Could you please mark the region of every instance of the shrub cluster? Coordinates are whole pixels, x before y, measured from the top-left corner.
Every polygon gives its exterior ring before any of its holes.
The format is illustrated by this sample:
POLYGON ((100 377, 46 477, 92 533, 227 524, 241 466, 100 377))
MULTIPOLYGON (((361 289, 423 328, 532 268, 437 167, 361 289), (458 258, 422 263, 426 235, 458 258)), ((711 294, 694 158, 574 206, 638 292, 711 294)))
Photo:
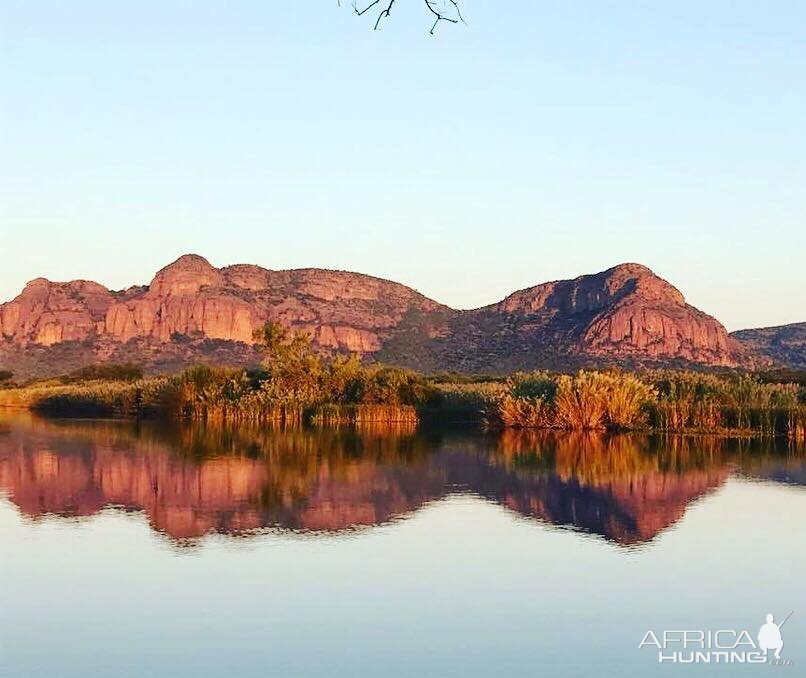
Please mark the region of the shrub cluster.
POLYGON ((140 366, 130 363, 105 363, 86 366, 60 378, 63 383, 71 383, 100 380, 125 381, 135 381, 143 379, 144 375, 142 368, 140 366))

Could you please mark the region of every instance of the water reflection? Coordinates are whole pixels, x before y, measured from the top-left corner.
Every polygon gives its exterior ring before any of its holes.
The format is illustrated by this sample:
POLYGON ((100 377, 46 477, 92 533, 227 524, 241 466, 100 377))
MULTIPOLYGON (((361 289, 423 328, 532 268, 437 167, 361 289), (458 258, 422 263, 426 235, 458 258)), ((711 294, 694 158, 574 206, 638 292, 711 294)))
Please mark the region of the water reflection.
POLYGON ((151 423, 46 421, 26 414, 0 419, 0 488, 30 520, 53 514, 68 517, 92 516, 105 507, 144 512, 153 528, 180 543, 189 543, 211 532, 243 537, 271 527, 313 534, 343 532, 390 522, 455 492, 471 492, 492 500, 529 519, 593 533, 624 546, 646 543, 679 520, 692 502, 720 487, 733 472, 772 482, 806 485, 803 450, 756 440, 727 440, 715 437, 655 439, 641 436, 559 435, 509 431, 499 436, 465 433, 341 429, 274 431, 259 428, 194 425, 166 427, 151 423))

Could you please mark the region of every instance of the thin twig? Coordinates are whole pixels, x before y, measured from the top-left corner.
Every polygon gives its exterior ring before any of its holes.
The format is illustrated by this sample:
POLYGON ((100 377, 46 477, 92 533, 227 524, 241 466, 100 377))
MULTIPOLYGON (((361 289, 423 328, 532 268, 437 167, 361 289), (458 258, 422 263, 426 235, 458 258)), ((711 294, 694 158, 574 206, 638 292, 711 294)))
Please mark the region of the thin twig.
MULTIPOLYGON (((455 12, 455 17, 445 14, 434 5, 434 0, 424 0, 427 9, 434 17, 434 22, 429 33, 433 34, 440 21, 443 21, 455 24, 461 22, 466 23, 460 9, 459 0, 447 0, 453 5, 455 12)), ((389 17, 393 6, 397 0, 389 0, 387 5, 381 9, 378 14, 374 26, 374 30, 378 30, 382 20, 389 17)), ((361 16, 379 5, 383 6, 387 0, 373 0, 361 10, 355 1, 353 4, 353 9, 358 16, 361 16)))
POLYGON ((445 16, 432 5, 432 0, 424 0, 426 6, 431 13, 436 17, 431 29, 430 32, 433 36, 435 30, 437 26, 440 21, 446 21, 452 23, 458 23, 458 19, 453 18, 445 16))

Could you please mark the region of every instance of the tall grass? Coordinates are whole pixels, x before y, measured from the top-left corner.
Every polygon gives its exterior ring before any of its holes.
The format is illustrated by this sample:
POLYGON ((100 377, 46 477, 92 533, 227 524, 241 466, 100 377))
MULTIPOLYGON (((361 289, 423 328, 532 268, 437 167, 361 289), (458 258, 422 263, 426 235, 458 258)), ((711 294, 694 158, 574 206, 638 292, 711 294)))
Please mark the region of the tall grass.
POLYGON ((635 430, 725 432, 770 435, 783 435, 800 440, 806 435, 806 408, 803 389, 794 384, 765 383, 748 375, 721 376, 686 372, 651 372, 639 375, 615 372, 580 372, 574 375, 550 375, 546 373, 521 374, 512 376, 487 419, 504 427, 527 428, 548 428, 570 430, 635 430))
POLYGON ((795 384, 764 383, 752 376, 742 375, 727 377, 686 372, 664 372, 653 375, 660 393, 650 408, 651 422, 654 428, 664 431, 696 430, 703 431, 733 430, 773 435, 787 435, 793 438, 801 438, 805 410, 803 389, 795 384))
POLYGON ((156 378, 131 382, 115 381, 95 381, 78 384, 65 385, 59 384, 40 384, 25 388, 10 389, 0 392, 0 405, 25 407, 53 415, 97 417, 118 415, 131 416, 153 413, 161 409, 160 399, 169 380, 162 378, 156 378))
POLYGON ((504 426, 519 428, 551 428, 554 418, 554 413, 551 402, 541 397, 526 397, 518 398, 507 392, 497 403, 497 414, 504 426))
POLYGON ((647 422, 647 405, 655 395, 654 388, 632 375, 581 371, 574 376, 564 375, 551 376, 545 373, 538 373, 530 375, 517 375, 511 379, 509 391, 502 396, 497 404, 497 415, 504 426, 531 428, 552 428, 570 430, 631 430, 644 427, 647 422))
POLYGON ((379 424, 418 424, 418 416, 416 408, 410 405, 358 404, 337 404, 329 403, 318 406, 311 413, 309 419, 312 423, 329 425, 342 424, 370 425, 379 424))

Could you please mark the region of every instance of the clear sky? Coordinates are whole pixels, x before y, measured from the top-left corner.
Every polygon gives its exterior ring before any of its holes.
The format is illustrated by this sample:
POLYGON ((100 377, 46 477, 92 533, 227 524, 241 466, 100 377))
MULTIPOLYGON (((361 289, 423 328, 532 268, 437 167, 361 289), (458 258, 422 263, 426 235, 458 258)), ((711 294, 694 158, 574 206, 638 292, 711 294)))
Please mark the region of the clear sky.
POLYGON ((200 253, 217 265, 247 262, 274 268, 313 266, 361 271, 402 282, 455 307, 477 307, 539 282, 594 272, 624 261, 641 261, 678 286, 691 303, 715 315, 731 329, 806 320, 806 10, 804 2, 726 1, 463 1, 468 26, 441 25, 435 38, 420 0, 398 0, 392 19, 378 32, 337 0, 136 1, 0 2, 0 300, 12 298, 31 277, 95 279, 115 289, 148 281, 156 270, 186 251, 200 253))

